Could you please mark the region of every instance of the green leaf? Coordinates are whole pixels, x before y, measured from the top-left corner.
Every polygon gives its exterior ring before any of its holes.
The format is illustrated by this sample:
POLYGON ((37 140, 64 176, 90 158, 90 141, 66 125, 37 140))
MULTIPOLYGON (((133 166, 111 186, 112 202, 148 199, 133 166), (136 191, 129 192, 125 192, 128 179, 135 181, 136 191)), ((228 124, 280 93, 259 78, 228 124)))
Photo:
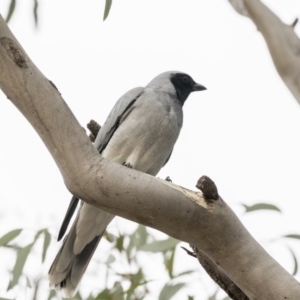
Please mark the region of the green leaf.
POLYGON ((90 294, 88 298, 85 300, 95 300, 94 296, 92 295, 94 294, 90 294))
POLYGON ((295 239, 300 239, 300 235, 298 234, 287 234, 289 235, 285 235, 282 237, 295 239))
POLYGON ((140 268, 137 273, 133 274, 132 279, 133 283, 138 284, 142 281, 144 282, 145 280, 144 275, 141 268, 140 268))
POLYGON ((218 290, 219 289, 217 289, 214 294, 209 297, 208 300, 217 300, 216 295, 217 297, 218 290))
POLYGON ((38 23, 38 1, 36 0, 34 0, 34 6, 33 11, 35 24, 37 27, 38 23))
POLYGON ((47 300, 50 300, 54 297, 56 297, 56 293, 57 295, 56 290, 52 289, 52 291, 51 289, 48 297, 47 300))
POLYGON ((97 300, 106 300, 111 299, 110 294, 110 290, 108 289, 106 289, 104 290, 94 298, 92 299, 97 300))
POLYGON ((179 242, 179 241, 175 239, 170 237, 170 238, 163 240, 154 241, 151 243, 142 245, 142 246, 138 248, 139 250, 149 252, 163 252, 171 249, 175 247, 179 242))
POLYGON ((188 271, 184 271, 180 273, 175 275, 174 277, 178 278, 178 277, 190 274, 195 272, 195 270, 186 270, 188 271))
POLYGON ((115 255, 110 254, 108 258, 105 263, 108 264, 112 263, 116 260, 114 256, 115 255))
POLYGON ((46 261, 45 260, 46 255, 48 248, 50 244, 51 238, 51 236, 47 229, 45 229, 44 232, 44 240, 43 247, 42 258, 42 262, 46 261))
POLYGON ((14 12, 16 5, 16 0, 11 0, 8 13, 6 18, 5 20, 7 24, 10 20, 14 12))
POLYGON ((123 300, 124 298, 124 292, 122 286, 120 282, 115 282, 114 287, 111 289, 110 294, 112 297, 109 299, 114 299, 123 300))
POLYGON ((0 239, 0 246, 4 246, 8 244, 10 241, 14 239, 21 233, 22 229, 17 229, 13 230, 7 233, 3 236, 0 239))
POLYGON ((22 274, 23 269, 26 262, 27 258, 34 243, 31 243, 25 247, 18 250, 17 253, 17 259, 14 267, 12 272, 13 274, 13 278, 11 282, 9 283, 8 290, 12 288, 17 284, 19 279, 22 274))
POLYGON ((194 297, 192 296, 188 296, 188 300, 194 300, 194 297))
POLYGON ((0 300, 13 300, 15 299, 2 298, 0 298, 0 300))
POLYGON ((159 296, 159 300, 168 300, 172 298, 182 287, 186 285, 185 283, 178 283, 173 285, 168 283, 163 287, 159 296))
POLYGON ((28 288, 32 288, 32 285, 29 278, 26 276, 25 275, 26 279, 26 285, 28 288))
POLYGON ((123 248, 124 236, 122 235, 118 237, 116 243, 116 248, 120 251, 118 252, 122 252, 123 248))
POLYGON ((83 299, 79 291, 78 290, 73 299, 76 300, 83 300, 83 299))
POLYGON ((170 257, 166 259, 165 264, 167 270, 170 278, 171 279, 174 277, 173 274, 174 257, 175 255, 175 248, 174 248, 171 253, 170 257))
POLYGON ((135 239, 135 244, 138 246, 144 245, 146 242, 148 238, 149 234, 146 227, 142 225, 139 225, 133 235, 134 235, 135 239))
POLYGON ((103 19, 103 21, 105 21, 109 14, 111 8, 112 2, 112 0, 106 0, 104 12, 103 19))
POLYGON ((272 204, 264 203, 257 203, 251 206, 247 206, 249 205, 241 204, 245 207, 245 211, 246 213, 255 211, 260 210, 271 210, 281 212, 281 210, 276 206, 272 204))
POLYGON ((294 276, 297 274, 298 270, 298 263, 297 258, 294 252, 291 248, 288 247, 288 248, 292 255, 294 263, 294 269, 292 273, 293 277, 294 276))
POLYGON ((115 241, 116 239, 116 237, 108 232, 106 230, 103 235, 103 236, 107 241, 111 243, 115 241))

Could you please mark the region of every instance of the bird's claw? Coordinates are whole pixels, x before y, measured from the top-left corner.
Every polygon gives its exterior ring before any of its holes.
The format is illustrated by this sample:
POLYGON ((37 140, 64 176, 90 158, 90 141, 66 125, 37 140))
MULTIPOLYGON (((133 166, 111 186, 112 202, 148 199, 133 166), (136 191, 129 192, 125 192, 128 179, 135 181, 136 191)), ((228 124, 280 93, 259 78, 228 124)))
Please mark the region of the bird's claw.
POLYGON ((168 182, 171 182, 172 184, 172 181, 170 177, 168 176, 164 179, 168 182))
POLYGON ((123 162, 123 164, 122 165, 128 168, 132 169, 133 167, 134 166, 129 163, 123 162))

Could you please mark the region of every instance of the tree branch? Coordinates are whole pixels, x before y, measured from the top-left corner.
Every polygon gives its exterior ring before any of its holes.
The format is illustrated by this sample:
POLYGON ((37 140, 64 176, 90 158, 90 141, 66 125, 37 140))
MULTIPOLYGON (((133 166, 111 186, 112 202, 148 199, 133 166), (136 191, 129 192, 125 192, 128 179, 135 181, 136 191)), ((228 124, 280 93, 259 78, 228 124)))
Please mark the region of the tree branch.
POLYGON ((0 88, 33 126, 47 147, 57 165, 70 192, 90 204, 122 217, 159 230, 173 237, 194 245, 212 259, 243 292, 251 299, 284 299, 295 300, 300 299, 300 290, 299 283, 290 275, 273 259, 266 252, 253 238, 244 227, 232 211, 220 197, 213 201, 207 201, 201 193, 192 191, 123 166, 103 159, 92 144, 56 88, 49 81, 36 67, 19 44, 8 28, 1 16, 0 19, 0 88))
POLYGON ((294 30, 294 27, 298 21, 297 18, 292 25, 286 25, 266 6, 259 0, 229 0, 235 9, 244 16, 248 16, 254 23, 262 34, 266 42, 275 66, 282 79, 300 105, 300 41, 294 30))

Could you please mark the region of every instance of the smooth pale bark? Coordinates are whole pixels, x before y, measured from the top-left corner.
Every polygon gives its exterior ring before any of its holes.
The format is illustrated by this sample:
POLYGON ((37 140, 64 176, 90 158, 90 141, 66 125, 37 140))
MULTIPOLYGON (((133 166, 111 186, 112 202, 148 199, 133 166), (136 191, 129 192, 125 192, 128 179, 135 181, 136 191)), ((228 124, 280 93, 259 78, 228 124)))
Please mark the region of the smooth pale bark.
POLYGON ((47 147, 54 159, 70 192, 79 197, 88 203, 101 208, 109 212, 139 223, 159 230, 175 238, 190 243, 202 251, 213 260, 242 291, 251 299, 300 299, 300 290, 299 283, 274 260, 264 250, 253 238, 244 227, 236 216, 221 198, 215 201, 207 201, 201 193, 188 190, 184 188, 105 160, 99 154, 92 145, 82 128, 56 89, 31 61, 9 30, 1 17, 0 19, 0 88, 33 126, 47 147))
POLYGON ((282 79, 298 102, 300 105, 300 42, 299 38, 294 31, 294 27, 295 23, 291 25, 286 25, 266 6, 259 0, 229 0, 238 12, 249 17, 254 23, 262 34, 266 42, 275 66, 282 79))

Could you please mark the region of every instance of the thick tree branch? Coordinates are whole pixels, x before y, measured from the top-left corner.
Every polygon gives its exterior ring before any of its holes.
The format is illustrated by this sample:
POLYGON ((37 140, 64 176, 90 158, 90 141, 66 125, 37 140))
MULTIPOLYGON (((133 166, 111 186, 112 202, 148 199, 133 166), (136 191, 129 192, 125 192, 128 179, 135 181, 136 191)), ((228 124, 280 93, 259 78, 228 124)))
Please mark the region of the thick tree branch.
POLYGON ((105 160, 97 152, 56 88, 49 81, 34 65, 7 27, 4 21, 0 16, 0 88, 33 126, 47 147, 54 159, 62 175, 67 187, 72 193, 88 203, 101 208, 109 212, 139 223, 159 230, 180 240, 190 243, 202 251, 213 260, 242 291, 251 299, 286 299, 293 300, 300 299, 300 290, 299 283, 290 275, 274 260, 264 250, 253 238, 244 227, 232 211, 221 198, 210 202, 206 201, 201 193, 194 192, 148 175, 105 160))
POLYGON ((294 27, 298 21, 296 21, 291 25, 286 25, 266 6, 259 0, 229 0, 236 10, 243 15, 247 15, 254 23, 262 34, 266 42, 275 66, 279 74, 300 105, 300 40, 294 31, 294 27))

